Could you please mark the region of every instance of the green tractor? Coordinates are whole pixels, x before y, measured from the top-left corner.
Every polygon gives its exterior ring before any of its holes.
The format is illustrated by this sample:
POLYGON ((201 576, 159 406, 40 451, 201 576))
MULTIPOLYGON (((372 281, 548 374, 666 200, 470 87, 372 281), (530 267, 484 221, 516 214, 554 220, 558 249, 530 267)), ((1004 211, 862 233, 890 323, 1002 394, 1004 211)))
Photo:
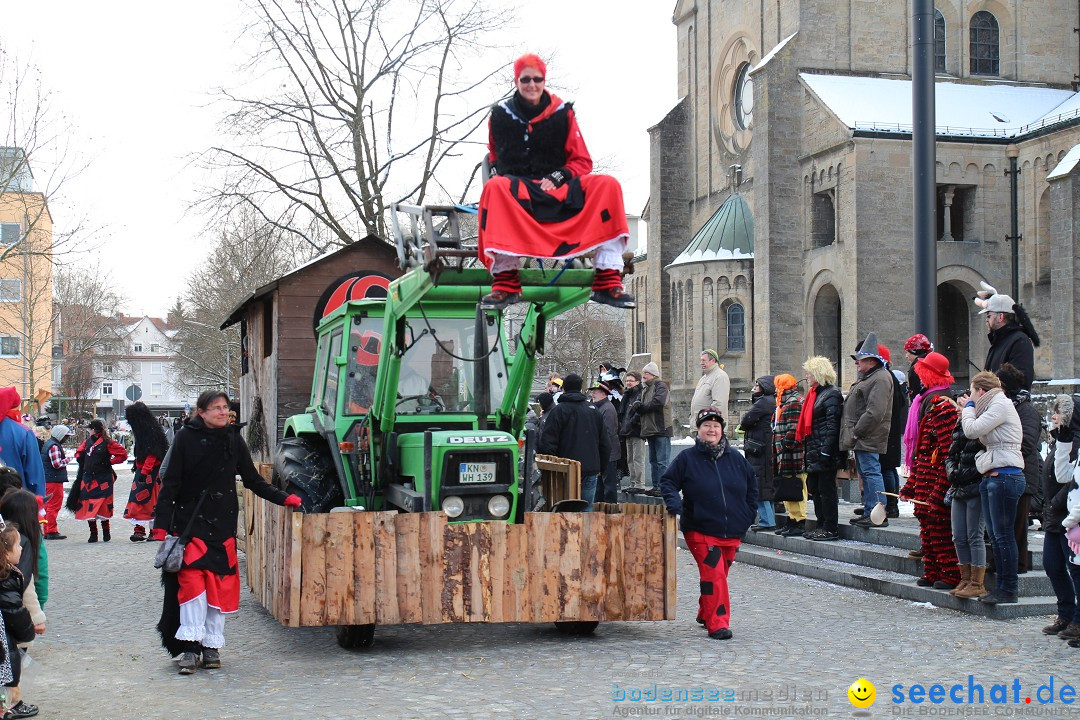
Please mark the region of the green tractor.
POLYGON ((445 249, 436 237, 425 244, 402 242, 399 234, 399 257, 409 272, 390 284, 385 299, 350 300, 332 312, 318 326, 317 360, 307 412, 288 418, 274 463, 278 485, 302 497, 304 512, 328 512, 335 508, 413 512, 441 510, 453 521, 521 521, 524 512, 537 509, 544 503, 533 483, 523 481, 523 468, 531 467, 536 438, 523 431, 538 353, 542 354, 546 321, 589 300, 592 271, 584 269, 522 271, 524 316, 510 325, 499 311, 479 309, 479 300, 490 289, 490 275, 481 267, 467 267, 464 258, 476 250, 445 249), (442 261, 447 255, 460 258, 457 267, 446 267, 442 261), (507 337, 511 325, 516 336, 507 337))

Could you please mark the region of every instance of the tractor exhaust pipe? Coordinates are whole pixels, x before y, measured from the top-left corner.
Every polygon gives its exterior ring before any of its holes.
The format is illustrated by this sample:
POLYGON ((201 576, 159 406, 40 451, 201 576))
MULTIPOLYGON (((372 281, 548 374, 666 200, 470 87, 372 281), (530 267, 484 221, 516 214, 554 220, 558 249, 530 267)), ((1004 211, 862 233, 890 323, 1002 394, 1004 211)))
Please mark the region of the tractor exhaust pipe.
POLYGON ((489 350, 487 338, 487 314, 478 304, 476 313, 473 355, 475 359, 473 371, 474 383, 474 405, 478 418, 478 430, 485 430, 489 428, 490 403, 489 386, 489 369, 488 356, 489 350))

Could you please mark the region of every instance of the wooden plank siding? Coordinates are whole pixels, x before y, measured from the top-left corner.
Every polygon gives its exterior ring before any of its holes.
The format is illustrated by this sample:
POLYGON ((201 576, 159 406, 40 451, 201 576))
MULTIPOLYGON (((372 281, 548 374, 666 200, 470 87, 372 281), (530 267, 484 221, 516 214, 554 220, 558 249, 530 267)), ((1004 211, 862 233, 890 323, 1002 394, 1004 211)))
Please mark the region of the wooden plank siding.
POLYGON ((521 525, 494 522, 451 524, 443 513, 351 512, 302 514, 244 492, 244 520, 248 533, 247 580, 258 601, 285 626, 432 624, 467 622, 522 622, 659 620, 675 618, 675 523, 640 506, 624 504, 620 513, 612 505, 593 513, 527 513, 521 525))

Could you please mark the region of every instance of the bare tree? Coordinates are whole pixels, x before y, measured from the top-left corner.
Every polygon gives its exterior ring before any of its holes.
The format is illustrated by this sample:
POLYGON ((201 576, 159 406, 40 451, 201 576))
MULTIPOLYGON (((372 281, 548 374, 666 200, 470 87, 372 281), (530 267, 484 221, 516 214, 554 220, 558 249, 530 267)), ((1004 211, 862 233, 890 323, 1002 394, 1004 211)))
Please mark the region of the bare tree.
POLYGON ((259 220, 251 210, 241 210, 235 217, 236 222, 223 229, 209 257, 187 279, 188 292, 176 301, 169 314, 176 331, 172 338, 176 387, 186 391, 225 387, 232 397, 238 394, 241 354, 239 326, 235 325, 223 331, 219 327, 232 310, 258 288, 276 279, 312 257, 311 249, 291 243, 280 230, 259 220))
MULTIPOLYGON (((302 239, 318 251, 350 243, 369 234, 387 238, 386 209, 395 199, 423 203, 431 194, 446 200, 464 197, 469 188, 456 181, 445 184, 438 177, 483 122, 494 90, 493 79, 506 66, 476 72, 475 56, 492 52, 491 36, 507 19, 477 0, 248 0, 254 20, 249 31, 263 40, 250 66, 277 91, 269 97, 224 93, 234 109, 224 120, 224 129, 234 142, 211 148, 204 162, 224 180, 202 201, 217 221, 240 208, 252 208, 264 222, 302 239)), ((480 147, 469 148, 480 159, 480 147)))
POLYGON ((55 103, 52 93, 46 88, 39 71, 33 64, 22 61, 0 48, 0 95, 4 100, 4 137, 0 146, 0 191, 3 195, 3 215, 6 225, 0 252, 0 261, 19 255, 30 255, 47 258, 50 263, 60 256, 74 254, 81 256, 92 249, 89 242, 98 232, 66 205, 63 194, 66 184, 84 170, 88 164, 70 146, 73 122, 55 103), (53 233, 50 208, 64 207, 65 224, 63 232, 53 233), (50 244, 34 242, 32 237, 46 229, 51 237, 50 244), (17 224, 18 232, 8 233, 17 224))
POLYGON ((116 378, 121 370, 118 366, 110 370, 109 365, 120 362, 122 339, 127 329, 120 312, 124 298, 113 289, 113 283, 98 266, 83 268, 67 266, 59 268, 54 278, 53 295, 55 304, 56 336, 62 355, 61 390, 71 403, 71 412, 78 413, 90 410, 89 403, 99 384, 107 376, 116 378))
POLYGON ((625 358, 625 339, 622 324, 624 312, 587 303, 573 309, 551 321, 546 334, 544 358, 538 365, 538 373, 546 379, 548 372, 555 371, 563 375, 573 372, 578 374, 587 381, 595 378, 597 365, 605 361, 622 363, 625 358))

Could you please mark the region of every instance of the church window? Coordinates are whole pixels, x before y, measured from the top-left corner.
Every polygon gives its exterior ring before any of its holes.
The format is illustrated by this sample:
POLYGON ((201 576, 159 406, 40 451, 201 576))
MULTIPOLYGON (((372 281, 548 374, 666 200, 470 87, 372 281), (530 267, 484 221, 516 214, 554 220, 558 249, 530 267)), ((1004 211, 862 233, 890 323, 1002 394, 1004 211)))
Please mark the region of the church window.
POLYGON ((644 353, 646 346, 646 324, 643 322, 637 322, 636 353, 644 353))
POLYGON ((817 248, 829 246, 836 242, 836 221, 833 197, 834 190, 827 190, 813 194, 811 212, 811 231, 812 247, 817 248))
POLYGON ((939 10, 935 10, 934 31, 935 55, 935 73, 946 73, 946 29, 944 17, 939 10))
POLYGON ((979 11, 973 15, 970 24, 970 72, 974 75, 999 75, 999 27, 998 22, 992 13, 985 11, 979 11))
POLYGON ((937 240, 946 242, 972 240, 968 231, 973 218, 974 208, 974 187, 968 186, 942 185, 937 188, 937 210, 936 214, 937 228, 937 240))
POLYGON ((753 91, 753 81, 750 77, 751 63, 744 63, 739 70, 734 89, 734 105, 736 122, 740 129, 749 130, 753 121, 753 106, 754 102, 753 91))
POLYGON ((738 303, 733 303, 726 310, 727 319, 727 352, 745 352, 745 313, 743 305, 738 303))

